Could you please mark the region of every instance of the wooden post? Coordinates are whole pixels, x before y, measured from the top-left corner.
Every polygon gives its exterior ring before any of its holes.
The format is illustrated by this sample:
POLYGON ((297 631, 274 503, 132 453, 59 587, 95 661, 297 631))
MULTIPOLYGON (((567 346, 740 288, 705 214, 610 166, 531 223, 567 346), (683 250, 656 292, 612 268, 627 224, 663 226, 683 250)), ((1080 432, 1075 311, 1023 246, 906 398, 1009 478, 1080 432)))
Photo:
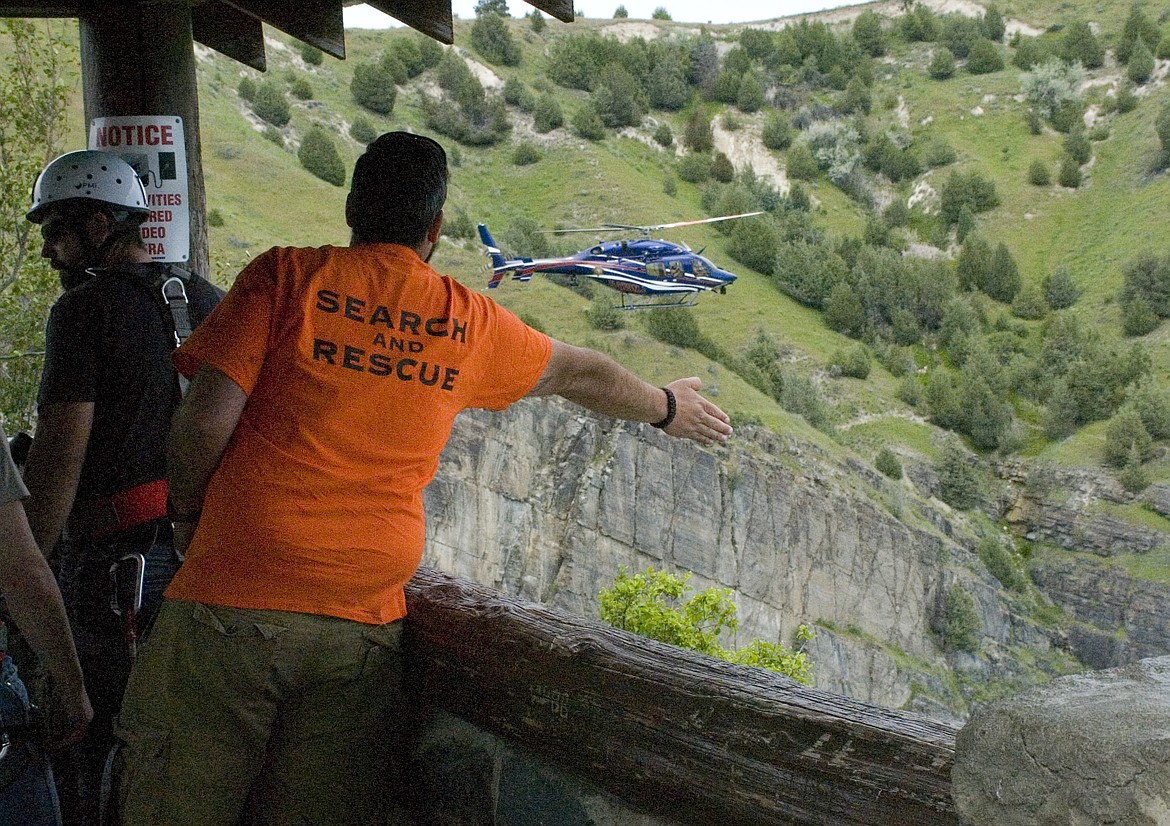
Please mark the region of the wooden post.
POLYGON ((87 127, 94 117, 145 115, 177 115, 183 119, 188 177, 190 236, 190 257, 186 267, 203 276, 208 276, 208 245, 193 38, 190 9, 186 0, 140 2, 136 0, 124 3, 82 4, 79 20, 84 109, 87 127))

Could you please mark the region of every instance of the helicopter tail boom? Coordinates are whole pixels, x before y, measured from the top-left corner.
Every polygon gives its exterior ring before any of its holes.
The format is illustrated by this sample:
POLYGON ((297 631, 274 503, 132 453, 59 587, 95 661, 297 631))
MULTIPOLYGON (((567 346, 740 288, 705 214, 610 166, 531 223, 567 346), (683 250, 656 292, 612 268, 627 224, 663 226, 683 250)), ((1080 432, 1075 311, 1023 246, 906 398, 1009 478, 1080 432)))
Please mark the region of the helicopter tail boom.
POLYGON ((492 266, 494 271, 491 279, 488 284, 489 288, 496 288, 504 275, 502 268, 507 266, 507 261, 496 244, 485 224, 478 224, 477 227, 481 240, 490 256, 492 266))

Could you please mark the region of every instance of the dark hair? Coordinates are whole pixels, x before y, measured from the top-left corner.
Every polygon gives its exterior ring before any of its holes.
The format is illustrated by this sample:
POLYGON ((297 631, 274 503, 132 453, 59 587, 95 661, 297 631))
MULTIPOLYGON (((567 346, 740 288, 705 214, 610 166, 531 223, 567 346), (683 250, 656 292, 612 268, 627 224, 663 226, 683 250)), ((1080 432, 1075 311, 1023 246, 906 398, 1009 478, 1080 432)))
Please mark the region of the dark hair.
POLYGON ((413 247, 425 239, 426 234, 445 203, 448 177, 445 151, 437 142, 424 136, 399 131, 384 134, 368 145, 366 152, 359 157, 353 171, 349 206, 352 227, 364 242, 401 244, 413 247))

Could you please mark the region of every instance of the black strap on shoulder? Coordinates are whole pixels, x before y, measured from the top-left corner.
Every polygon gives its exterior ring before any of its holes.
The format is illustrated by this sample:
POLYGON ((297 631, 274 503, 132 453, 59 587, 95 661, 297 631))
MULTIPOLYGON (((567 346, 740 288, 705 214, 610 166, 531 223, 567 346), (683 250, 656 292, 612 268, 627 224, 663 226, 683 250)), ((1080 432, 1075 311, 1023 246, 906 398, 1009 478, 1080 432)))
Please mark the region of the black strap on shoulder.
MULTIPOLYGON (((142 265, 137 267, 104 269, 97 272, 119 276, 148 289, 155 295, 160 295, 170 314, 174 339, 173 345, 176 349, 191 335, 193 328, 190 318, 189 302, 186 290, 186 284, 196 278, 195 274, 173 264, 167 264, 159 271, 150 265, 142 265)), ((178 382, 181 395, 185 395, 188 385, 188 380, 178 373, 178 382)))

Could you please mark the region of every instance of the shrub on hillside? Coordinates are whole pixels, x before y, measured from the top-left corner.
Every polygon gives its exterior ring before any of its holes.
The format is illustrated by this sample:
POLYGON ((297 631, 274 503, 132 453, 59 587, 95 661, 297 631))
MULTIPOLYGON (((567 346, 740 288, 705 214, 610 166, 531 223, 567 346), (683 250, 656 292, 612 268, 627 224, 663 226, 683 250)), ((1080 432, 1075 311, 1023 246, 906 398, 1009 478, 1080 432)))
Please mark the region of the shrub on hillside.
POLYGON ((989 40, 981 38, 972 45, 966 64, 966 68, 969 73, 977 75, 993 73, 1002 70, 1005 64, 1000 48, 989 40))
POLYGON ((945 46, 957 59, 966 59, 973 45, 984 36, 979 20, 960 13, 948 13, 941 18, 941 26, 939 36, 939 42, 945 46))
POLYGON ((344 185, 346 177, 345 164, 328 132, 319 126, 313 126, 305 136, 298 151, 298 158, 302 166, 313 175, 327 182, 339 187, 344 185))
POLYGON ((1159 326, 1160 318, 1154 311, 1149 300, 1141 296, 1132 296, 1130 297, 1123 297, 1120 303, 1122 327, 1125 335, 1131 337, 1143 336, 1151 332, 1159 326))
POLYGON ((867 9, 854 20, 852 31, 853 38, 862 51, 871 57, 878 57, 884 54, 886 49, 885 36, 882 23, 882 19, 876 12, 867 9))
POLYGON ((709 154, 692 152, 684 156, 678 161, 677 168, 678 175, 681 180, 693 183, 700 183, 710 178, 712 159, 709 154))
POLYGON ((1080 165, 1088 163, 1092 156, 1092 145, 1083 128, 1079 126, 1070 130, 1062 141, 1064 151, 1080 165))
POLYGON ((765 275, 772 275, 780 242, 779 228, 770 216, 764 215, 739 220, 731 230, 726 252, 735 260, 765 275))
POLYGON ((302 59, 305 63, 311 66, 320 66, 323 62, 324 55, 321 50, 311 44, 302 42, 299 47, 299 52, 302 59))
POLYGON ((765 89, 765 80, 757 71, 753 70, 745 73, 740 81, 735 100, 737 108, 746 113, 752 113, 760 110, 766 104, 765 89))
POLYGON ((978 650, 982 623, 973 598, 960 584, 954 584, 948 589, 941 638, 946 647, 973 654, 978 650))
POLYGON ((1006 33, 1006 23, 1001 12, 996 4, 992 3, 987 6, 980 22, 980 27, 984 37, 994 43, 1001 43, 1006 33))
POLYGON ((1133 84, 1129 83, 1123 83, 1117 91, 1116 96, 1116 107, 1119 114, 1127 114, 1137 108, 1139 100, 1135 93, 1133 84))
POLYGON ((887 448, 883 447, 875 457, 875 468, 889 479, 898 480, 903 477, 903 469, 901 464, 897 457, 892 451, 887 448))
POLYGON ((547 93, 543 93, 538 97, 533 111, 534 127, 538 133, 546 133, 554 129, 560 128, 564 123, 563 113, 559 103, 554 95, 547 93))
POLYGON ((302 76, 297 76, 290 84, 290 90, 293 96, 299 100, 311 100, 313 97, 313 90, 308 80, 302 76))
POLYGON ((1140 461, 1145 461, 1149 456, 1153 441, 1136 409, 1130 405, 1121 409, 1107 424, 1103 452, 1105 463, 1117 468, 1124 467, 1133 452, 1140 461))
POLYGON ((356 141, 361 144, 366 145, 376 140, 379 135, 377 128, 364 116, 358 115, 351 124, 349 131, 350 136, 356 141))
POLYGON ((1022 37, 1016 46, 1012 61, 1013 65, 1022 70, 1027 71, 1033 69, 1037 64, 1041 63, 1049 56, 1047 51, 1038 39, 1034 37, 1022 37))
POLYGON ((948 225, 958 222, 960 212, 965 205, 974 215, 997 207, 1000 201, 994 183, 975 170, 965 175, 955 170, 949 177, 942 187, 940 213, 948 225))
POLYGON ((617 331, 625 328, 625 319, 624 312, 614 304, 612 291, 605 290, 594 299, 586 314, 587 322, 592 329, 603 331, 617 331))
POLYGON ((710 174, 713 179, 722 183, 729 183, 735 178, 735 170, 728 156, 722 152, 716 152, 713 157, 710 172, 710 174))
POLYGON ((626 68, 618 63, 610 63, 603 67, 594 84, 590 98, 592 106, 606 127, 615 128, 639 125, 645 112, 645 96, 638 82, 626 68))
POLYGON ((714 140, 710 120, 701 107, 696 109, 689 117, 685 126, 682 141, 683 146, 693 152, 710 152, 714 147, 714 140))
POLYGON ((1079 62, 1086 68, 1090 69, 1099 68, 1104 64, 1105 50, 1087 22, 1083 20, 1076 20, 1065 28, 1060 45, 1060 56, 1069 63, 1079 62))
POLYGON ((976 550, 979 557, 993 576, 1006 588, 1011 591, 1020 592, 1025 591, 1028 581, 1015 564, 1012 553, 997 536, 985 536, 980 541, 976 550))
POLYGON ((761 139, 765 146, 771 150, 780 151, 786 149, 791 145, 793 138, 792 130, 787 116, 779 111, 770 111, 766 117, 761 132, 761 139))
POLYGON ((951 78, 956 70, 956 63, 955 56, 946 46, 939 46, 935 50, 927 71, 931 78, 937 80, 945 80, 951 78))
POLYGON ((1135 84, 1143 84, 1152 77, 1155 69, 1155 60, 1152 53, 1143 40, 1139 38, 1135 44, 1127 66, 1126 74, 1128 79, 1135 84))
POLYGON ((257 90, 257 86, 254 80, 247 76, 240 78, 237 90, 240 98, 250 102, 254 100, 257 90))
POLYGON ((955 438, 951 437, 944 445, 935 468, 939 483, 939 497, 948 504, 960 510, 968 510, 978 502, 979 492, 979 482, 975 467, 976 461, 958 442, 955 438))
POLYGON ((685 70, 681 60, 664 59, 656 61, 645 80, 646 92, 649 104, 653 109, 676 111, 684 107, 690 98, 691 90, 687 82, 685 70))
POLYGON ((1028 179, 1031 184, 1037 186, 1047 186, 1051 184, 1051 174, 1048 166, 1042 159, 1034 159, 1029 166, 1028 179))
POLYGON ((1081 294, 1081 290, 1076 286, 1067 267, 1058 266, 1054 271, 1045 277, 1042 283, 1044 299, 1049 307, 1054 310, 1066 309, 1076 303, 1081 294))
POLYGON ((543 32, 547 25, 542 12, 538 9, 533 9, 529 15, 531 29, 534 33, 539 34, 543 32))
POLYGON ((1080 101, 1085 72, 1079 63, 1068 64, 1056 57, 1051 57, 1043 63, 1038 65, 1021 77, 1022 92, 1044 119, 1053 118, 1061 108, 1071 103, 1075 104, 1080 101))
POLYGON ((291 109, 283 91, 274 82, 266 81, 257 86, 255 96, 251 102, 253 111, 256 115, 266 122, 276 127, 282 127, 288 124, 291 117, 291 109))
POLYGON ((512 36, 507 23, 502 16, 492 13, 477 15, 472 27, 470 40, 473 49, 489 63, 506 66, 515 66, 520 64, 520 48, 512 36))
POLYGON ((1159 41, 1161 33, 1159 25, 1147 15, 1141 5, 1134 2, 1125 21, 1115 49, 1115 53, 1118 63, 1123 64, 1130 63, 1137 46, 1137 41, 1141 41, 1148 46, 1152 44, 1156 45, 1159 41))
POLYGON ((1078 189, 1083 181, 1080 165, 1075 158, 1066 153, 1062 156, 1058 174, 1058 182, 1062 187, 1078 189))
POLYGON ((540 160, 542 156, 539 150, 534 144, 527 142, 521 142, 515 148, 512 155, 512 163, 517 166, 522 166, 534 164, 540 160))
POLYGON ((841 376, 860 379, 867 379, 871 369, 871 362, 865 347, 861 344, 847 349, 839 349, 833 352, 830 358, 830 369, 836 367, 841 376))
POLYGON ((824 318, 825 324, 835 331, 854 338, 860 338, 864 332, 868 320, 864 305, 856 290, 846 282, 842 281, 832 286, 825 301, 824 318))
POLYGON ((353 98, 360 106, 380 115, 388 115, 392 113, 396 100, 397 92, 391 76, 379 63, 368 62, 356 65, 350 87, 353 98))
POLYGON ((922 3, 914 3, 907 11, 896 20, 897 30, 907 42, 931 42, 937 39, 939 32, 939 26, 936 14, 930 7, 922 3))
POLYGON ((1037 320, 1043 318, 1047 313, 1049 308, 1039 287, 1034 284, 1028 284, 1019 291, 1012 302, 1012 314, 1020 319, 1037 320))
POLYGON ((657 126, 653 135, 654 141, 659 145, 665 148, 669 148, 673 145, 674 139, 673 133, 669 125, 664 122, 657 126))

